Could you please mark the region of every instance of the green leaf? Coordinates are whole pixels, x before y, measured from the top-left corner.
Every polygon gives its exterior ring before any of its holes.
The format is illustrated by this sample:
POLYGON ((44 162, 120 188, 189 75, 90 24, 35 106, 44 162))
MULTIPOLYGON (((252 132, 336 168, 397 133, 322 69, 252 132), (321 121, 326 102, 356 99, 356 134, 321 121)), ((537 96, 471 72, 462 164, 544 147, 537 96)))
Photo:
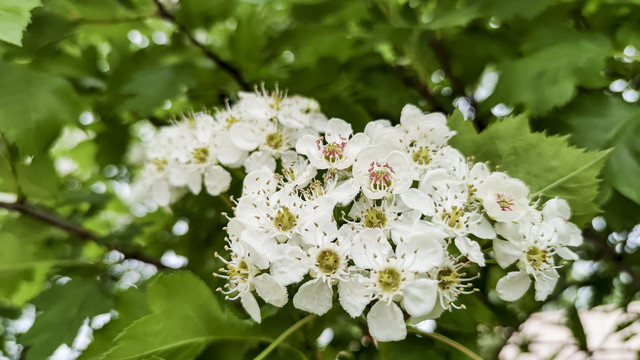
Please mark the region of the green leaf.
POLYGON ((525 55, 517 59, 506 59, 496 67, 501 74, 494 93, 489 99, 494 103, 505 103, 512 106, 522 104, 534 115, 544 114, 556 107, 567 103, 575 94, 577 86, 594 87, 604 86, 604 79, 599 75, 605 64, 605 58, 611 54, 611 45, 609 41, 604 35, 595 33, 579 33, 555 26, 550 28, 541 27, 526 40, 522 46, 525 55))
POLYGON ((80 279, 72 280, 63 285, 56 285, 44 292, 32 302, 39 310, 44 311, 41 315, 37 316, 33 326, 20 339, 21 343, 29 347, 26 359, 44 359, 51 355, 62 343, 71 346, 84 320, 88 317, 92 317, 110 311, 112 307, 112 300, 103 293, 99 283, 93 279, 80 279))
POLYGON ((9 138, 19 147, 23 154, 34 154, 43 151, 57 136, 63 123, 76 121, 80 111, 76 93, 72 86, 63 78, 49 74, 33 72, 23 65, 17 65, 0 62, 0 117, 0 126, 9 138))
POLYGON ((150 313, 150 309, 147 305, 143 292, 135 288, 131 288, 118 294, 114 300, 115 304, 114 308, 117 312, 117 315, 103 327, 93 332, 93 340, 77 359, 79 360, 96 360, 115 346, 115 340, 117 336, 136 320, 150 313))
POLYGON ((570 105, 550 118, 548 126, 560 131, 571 134, 571 142, 577 145, 591 149, 602 149, 610 147, 614 148, 608 159, 603 172, 605 180, 619 192, 640 205, 640 188, 637 183, 640 178, 640 126, 640 109, 636 106, 627 103, 617 97, 600 94, 578 96, 570 105))
POLYGON ((465 155, 475 157, 475 161, 488 161, 510 175, 524 181, 529 187, 533 195, 542 195, 548 198, 557 196, 568 201, 572 211, 572 220, 580 226, 591 220, 599 211, 594 201, 598 193, 599 180, 598 175, 610 151, 595 151, 589 152, 570 146, 567 142, 566 137, 548 136, 542 133, 531 132, 526 116, 521 116, 509 117, 493 124, 479 134, 475 133, 470 121, 465 121, 459 116, 452 116, 449 120, 450 127, 459 133, 449 142, 465 155))
POLYGON ((589 351, 586 335, 578 311, 575 306, 569 306, 567 309, 567 326, 571 331, 574 337, 577 341, 579 349, 583 351, 589 351))
POLYGON ((217 340, 236 340, 249 339, 254 333, 248 323, 223 312, 211 291, 201 279, 189 272, 179 272, 168 275, 160 275, 149 287, 147 296, 149 305, 153 313, 136 321, 118 336, 116 346, 101 358, 105 360, 147 359, 151 356, 179 360, 193 359, 210 343, 217 340))
POLYGON ((42 5, 40 0, 0 0, 0 39, 15 45, 21 46, 23 32, 31 21, 31 10, 42 5))

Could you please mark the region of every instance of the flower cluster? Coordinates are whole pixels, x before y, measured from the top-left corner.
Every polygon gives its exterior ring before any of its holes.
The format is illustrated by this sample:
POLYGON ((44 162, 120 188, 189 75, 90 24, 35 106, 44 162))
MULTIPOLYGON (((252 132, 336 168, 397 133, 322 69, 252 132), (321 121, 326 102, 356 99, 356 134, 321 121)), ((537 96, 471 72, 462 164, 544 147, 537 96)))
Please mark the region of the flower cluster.
MULTIPOLYGON (((354 134, 350 124, 340 119, 325 120, 314 101, 296 98, 294 107, 286 97, 277 101, 259 94, 241 96, 240 104, 223 113, 234 117, 226 143, 244 151, 259 150, 248 156, 244 152, 235 159, 236 164, 243 160, 248 173, 244 179, 242 195, 236 202, 235 213, 227 226, 229 258, 218 256, 226 265, 218 275, 228 280, 222 291, 231 299, 239 299, 254 321, 262 321, 257 295, 265 302, 280 307, 287 303, 291 290, 293 305, 298 309, 321 315, 333 308, 335 291, 339 305, 353 318, 365 313, 371 335, 379 341, 401 340, 406 336, 405 314, 415 322, 437 317, 445 310, 465 307, 458 300, 459 296, 473 291, 473 272, 490 260, 504 268, 515 269, 499 280, 496 291, 503 300, 512 301, 522 296, 534 281, 536 300, 543 300, 550 294, 558 278, 556 258, 575 259, 576 255, 567 247, 580 245, 582 238, 576 225, 568 221, 571 215, 567 201, 555 198, 542 204, 532 201, 525 183, 500 172, 491 172, 486 164, 471 162, 447 142, 456 133, 447 128, 445 116, 438 113, 425 114, 410 104, 403 108, 398 126, 384 119, 368 123, 363 133, 354 134)), ((220 153, 219 135, 210 137, 211 153, 220 153)))
POLYGON ((237 102, 211 114, 197 113, 186 116, 171 126, 163 127, 155 137, 153 143, 147 148, 145 164, 138 185, 141 189, 150 189, 151 198, 158 204, 164 206, 176 200, 184 187, 197 194, 202 190, 203 184, 209 194, 216 196, 228 189, 232 178, 226 168, 236 168, 244 166, 248 173, 263 166, 275 169, 276 159, 293 147, 298 139, 305 135, 317 135, 325 126, 327 119, 320 111, 319 104, 314 100, 298 96, 288 96, 280 92, 268 93, 263 88, 262 92, 241 92, 237 102))

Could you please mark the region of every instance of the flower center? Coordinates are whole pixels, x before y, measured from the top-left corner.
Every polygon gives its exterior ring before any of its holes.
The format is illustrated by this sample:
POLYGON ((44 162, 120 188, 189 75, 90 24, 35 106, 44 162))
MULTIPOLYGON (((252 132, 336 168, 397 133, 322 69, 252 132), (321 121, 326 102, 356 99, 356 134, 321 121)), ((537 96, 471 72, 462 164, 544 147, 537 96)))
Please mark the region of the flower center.
POLYGON ((317 149, 322 152, 324 157, 328 162, 333 163, 343 158, 344 149, 347 143, 346 142, 336 143, 330 143, 326 145, 322 145, 323 137, 321 137, 316 141, 317 149))
POLYGON ((229 115, 225 120, 225 129, 228 130, 232 127, 231 126, 239 121, 239 119, 231 115, 229 115))
POLYGON ((465 213, 463 209, 453 205, 450 211, 445 211, 441 216, 442 221, 449 227, 453 229, 458 228, 462 226, 461 217, 463 217, 465 213))
POLYGON ((368 171, 371 187, 374 190, 386 190, 391 186, 393 178, 394 171, 388 162, 382 165, 378 162, 371 162, 370 167, 368 171))
POLYGON ((325 194, 324 188, 322 183, 318 180, 312 180, 309 185, 309 188, 312 195, 315 198, 319 197, 325 194))
POLYGON ((395 292, 399 290, 402 282, 402 278, 400 273, 396 269, 392 267, 388 267, 378 272, 378 284, 382 291, 387 292, 395 292))
POLYGON ((316 265, 319 270, 325 274, 331 275, 335 273, 338 269, 340 265, 340 257, 338 253, 333 250, 329 249, 325 249, 320 252, 317 257, 316 261, 316 265))
POLYGON ((534 269, 539 270, 545 265, 550 258, 550 254, 548 250, 544 249, 541 249, 536 246, 532 246, 527 250, 526 255, 527 262, 531 265, 534 269))
POLYGON ((515 208, 514 207, 513 197, 500 193, 496 193, 496 203, 498 204, 502 211, 511 211, 515 208))
POLYGON ((283 145, 283 139, 282 134, 278 132, 273 132, 275 133, 271 133, 266 136, 266 145, 273 149, 280 149, 283 145))
POLYGON ((207 162, 209 157, 209 149, 205 147, 198 147, 200 148, 196 148, 192 151, 192 155, 195 162, 199 164, 202 164, 207 162))
POLYGON ((158 171, 163 171, 168 163, 169 162, 165 159, 159 158, 155 158, 151 160, 152 164, 154 164, 156 167, 158 171))
POLYGON ((372 207, 367 209, 363 217, 362 224, 363 222, 364 227, 369 228, 384 228, 387 222, 387 217, 385 213, 382 209, 376 207, 372 207))
POLYGON ((236 267, 233 267, 230 263, 228 266, 228 275, 229 279, 233 279, 234 277, 238 277, 243 281, 247 281, 249 273, 248 272, 248 267, 247 263, 243 260, 241 260, 236 267))
POLYGON ((280 231, 287 232, 295 227, 297 223, 297 219, 290 211, 286 206, 284 206, 278 210, 275 217, 273 219, 273 223, 280 231))
POLYGON ((444 291, 448 290, 458 284, 459 284, 459 280, 460 276, 455 270, 449 267, 445 267, 439 271, 437 275, 438 281, 438 285, 441 290, 444 291))
POLYGON ((416 163, 420 165, 427 165, 430 163, 431 159, 431 153, 428 147, 420 147, 414 151, 412 155, 412 160, 416 163))

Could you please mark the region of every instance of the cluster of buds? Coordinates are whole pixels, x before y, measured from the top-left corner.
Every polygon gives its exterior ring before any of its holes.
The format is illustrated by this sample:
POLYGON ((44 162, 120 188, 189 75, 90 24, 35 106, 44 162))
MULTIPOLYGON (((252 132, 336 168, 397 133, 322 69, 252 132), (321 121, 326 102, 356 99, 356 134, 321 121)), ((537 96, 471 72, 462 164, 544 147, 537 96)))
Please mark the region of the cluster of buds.
MULTIPOLYGON (((277 115, 291 100, 254 94, 241 96, 242 115, 236 106, 224 112, 236 118, 226 141, 245 151, 260 150, 236 160, 243 160, 247 171, 242 192, 227 226, 227 256, 216 255, 227 265, 216 274, 228 280, 221 290, 231 300, 239 299, 250 316, 257 322, 261 321, 260 303, 264 302, 280 307, 289 301, 289 291, 295 308, 320 315, 330 310, 336 302, 353 318, 365 313, 370 333, 378 341, 395 341, 406 337, 406 317, 415 322, 438 317, 443 311, 464 308, 459 296, 473 291, 474 270, 484 266, 487 259, 510 271, 498 281, 496 291, 503 300, 512 301, 521 297, 534 281, 535 298, 542 301, 551 293, 558 279, 559 258, 574 260, 577 256, 567 247, 581 245, 582 239, 578 226, 570 222, 570 208, 565 200, 554 198, 543 204, 532 200, 525 183, 500 172, 491 172, 485 163, 473 163, 448 144, 448 139, 456 134, 447 127, 445 115, 437 113, 425 114, 411 104, 403 108, 398 126, 386 120, 371 121, 362 133, 353 134, 351 124, 339 119, 325 120, 312 100, 297 100, 312 111, 286 110, 287 116, 277 115), (251 115, 251 120, 241 119, 246 113, 251 115)), ((209 139, 213 153, 219 153, 218 134, 209 139)))
POLYGON ((327 119, 320 111, 319 104, 314 100, 299 96, 289 96, 278 91, 270 93, 263 89, 259 92, 240 92, 238 101, 210 114, 203 112, 187 115, 172 125, 161 128, 146 151, 146 160, 137 186, 142 189, 150 189, 151 199, 161 206, 165 206, 179 198, 185 187, 197 194, 202 190, 203 184, 209 194, 216 196, 228 189, 233 178, 225 168, 238 168, 244 166, 247 173, 264 166, 275 169, 276 162, 285 152, 289 152, 299 138, 305 135, 317 135, 325 127, 327 119))

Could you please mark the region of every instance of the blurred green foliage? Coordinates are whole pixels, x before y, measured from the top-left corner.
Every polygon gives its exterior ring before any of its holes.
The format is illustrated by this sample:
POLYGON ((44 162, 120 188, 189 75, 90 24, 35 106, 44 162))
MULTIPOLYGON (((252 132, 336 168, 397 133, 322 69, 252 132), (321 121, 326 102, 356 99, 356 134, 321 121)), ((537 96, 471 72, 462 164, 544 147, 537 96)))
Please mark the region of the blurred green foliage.
MULTIPOLYGON (((318 99, 325 114, 347 120, 359 131, 371 120, 385 117, 395 122, 404 103, 415 103, 427 111, 455 112, 449 123, 459 133, 451 142, 468 156, 502 166, 503 170, 526 181, 538 196, 568 198, 579 224, 587 224, 601 211, 596 229, 586 226, 584 247, 578 249, 582 267, 566 267, 562 280, 546 304, 535 302, 531 293, 512 305, 500 301, 492 289, 503 271, 486 267, 476 285, 481 291, 462 298, 468 309, 445 313, 437 322, 437 330, 487 358, 495 358, 509 336, 532 313, 544 308, 568 308, 569 325, 584 349, 584 332, 574 305, 579 296, 583 308, 611 302, 624 307, 640 292, 640 245, 624 233, 640 222, 640 131, 640 1, 630 0, 272 0, 42 0, 0 0, 0 193, 12 194, 17 202, 4 202, 0 214, 0 335, 0 355, 17 356, 6 344, 21 343, 26 359, 44 359, 63 343, 70 346, 84 320, 106 312, 112 315, 106 326, 93 325, 94 339, 80 359, 238 359, 254 357, 278 335, 305 315, 289 306, 279 311, 264 305, 265 320, 259 328, 243 320, 248 317, 237 306, 211 291, 223 283, 210 274, 222 265, 212 254, 223 249, 226 202, 206 195, 187 195, 167 212, 146 204, 129 205, 118 194, 137 172, 135 157, 152 128, 166 124, 183 112, 224 106, 225 99, 261 83, 318 99), (25 304, 34 304, 38 312, 32 327, 24 334, 12 333, 7 321, 19 317, 25 304), (158 260, 169 250, 187 258, 186 270, 176 273, 161 266, 152 280, 158 260), (176 231, 176 221, 188 225, 188 232, 176 231), (64 226, 88 229, 87 233, 69 231, 64 226)), ((317 354, 324 359, 358 359, 465 358, 460 353, 433 340, 413 335, 401 343, 375 345, 363 340, 362 322, 333 310, 289 337, 269 359, 311 358, 317 354), (334 330, 333 340, 319 348, 316 339, 327 326, 334 330)), ((236 178, 228 194, 239 196, 240 178, 236 178)))

